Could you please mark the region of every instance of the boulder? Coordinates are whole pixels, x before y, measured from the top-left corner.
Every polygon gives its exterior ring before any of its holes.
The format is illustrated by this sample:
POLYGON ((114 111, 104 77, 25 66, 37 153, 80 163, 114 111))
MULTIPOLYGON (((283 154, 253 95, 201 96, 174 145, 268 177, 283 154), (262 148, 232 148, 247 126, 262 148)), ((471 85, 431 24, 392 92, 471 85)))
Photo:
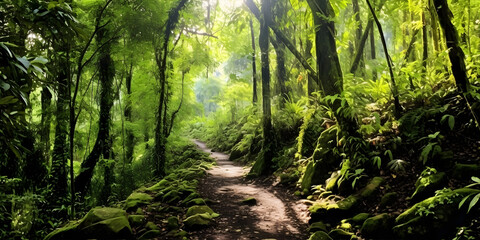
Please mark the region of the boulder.
POLYGON ((351 195, 346 198, 336 203, 324 202, 317 202, 312 205, 309 209, 311 216, 311 222, 322 220, 327 220, 333 222, 335 222, 347 216, 351 215, 360 202, 360 198, 356 195, 351 195))
POLYGON ((373 177, 375 178, 371 179, 369 183, 361 190, 360 189, 360 194, 361 198, 368 198, 372 196, 377 192, 382 184, 383 184, 384 180, 382 177, 373 177))
POLYGON ((368 218, 369 218, 370 214, 368 213, 360 213, 356 215, 352 218, 351 217, 351 222, 355 223, 356 224, 363 224, 364 221, 368 218))
POLYGON ((46 236, 45 240, 66 239, 119 239, 117 238, 126 239, 130 239, 134 237, 128 220, 126 211, 116 208, 104 208, 98 207, 91 209, 80 221, 71 222, 62 228, 58 229, 46 236))
POLYGON ((453 171, 453 177, 457 179, 470 179, 472 175, 473 176, 477 176, 480 171, 480 165, 476 164, 463 164, 457 163, 454 168, 453 171))
POLYGON ((320 231, 318 231, 313 234, 312 234, 308 240, 333 240, 326 232, 320 231))
POLYGON ((327 229, 326 225, 322 222, 316 222, 311 224, 308 230, 310 231, 308 232, 313 232, 322 231, 326 232, 327 230, 327 229))
POLYGON ((170 216, 167 220, 167 229, 172 230, 179 229, 179 221, 178 217, 174 216, 170 216))
POLYGON ((424 200, 416 204, 398 216, 395 220, 395 226, 393 229, 395 236, 399 239, 432 239, 453 238, 455 234, 455 229, 465 221, 466 215, 466 211, 465 206, 460 209, 458 207, 461 200, 465 197, 471 194, 476 194, 480 193, 479 189, 463 188, 450 191, 444 191, 436 196, 424 200))
POLYGON ((394 217, 389 214, 385 213, 384 213, 373 217, 366 219, 363 224, 361 230, 362 236, 366 237, 367 239, 374 238, 387 238, 392 235, 391 234, 391 230, 394 224, 394 217))
POLYGON ((129 215, 128 218, 129 222, 132 227, 138 227, 143 225, 145 220, 145 216, 143 215, 129 215))
POLYGON ((331 233, 327 234, 333 239, 338 240, 350 240, 354 234, 341 229, 335 229, 329 232, 331 233))
POLYGON ((203 213, 201 214, 195 214, 186 218, 184 221, 185 227, 188 229, 196 229, 205 227, 211 225, 213 222, 213 218, 219 215, 214 215, 207 213, 203 213))
POLYGON ((196 205, 198 206, 193 206, 188 209, 186 213, 186 217, 188 217, 192 216, 196 214, 203 214, 205 213, 217 217, 215 216, 219 216, 218 214, 214 212, 211 208, 205 205, 200 205, 202 206, 196 205))
POLYGON ((440 189, 445 185, 447 178, 446 179, 446 174, 444 172, 432 173, 428 173, 424 171, 415 184, 416 189, 414 193, 412 194, 411 199, 415 201, 422 200, 426 198, 434 195, 435 191, 440 189))
POLYGON ((194 199, 193 199, 189 201, 184 205, 188 206, 201 205, 206 205, 206 201, 202 198, 196 198, 194 199))
POLYGON ((382 198, 379 205, 379 208, 385 208, 389 206, 392 206, 398 198, 398 193, 394 192, 390 192, 392 193, 386 193, 382 198))
POLYGON ((153 197, 146 193, 135 192, 131 194, 126 200, 124 208, 125 210, 130 211, 135 210, 137 207, 146 205, 153 201, 153 197))

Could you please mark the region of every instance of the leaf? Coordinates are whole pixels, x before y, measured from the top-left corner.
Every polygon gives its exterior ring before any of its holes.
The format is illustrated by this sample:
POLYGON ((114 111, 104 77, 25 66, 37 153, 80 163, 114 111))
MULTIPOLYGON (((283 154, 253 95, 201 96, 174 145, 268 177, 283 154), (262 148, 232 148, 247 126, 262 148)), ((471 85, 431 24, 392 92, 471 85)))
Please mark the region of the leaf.
POLYGON ((0 81, 0 87, 5 91, 9 90, 11 86, 9 86, 11 85, 3 81, 0 81))
POLYGON ((31 61, 31 65, 32 64, 38 63, 43 65, 49 62, 48 61, 46 58, 40 57, 36 57, 35 59, 31 61))
POLYGON ((466 201, 469 197, 470 199, 470 196, 474 195, 472 194, 469 195, 463 198, 459 204, 458 208, 460 209, 466 201))
POLYGON ((29 61, 27 61, 29 60, 23 57, 17 57, 17 60, 26 68, 24 69, 28 69, 30 66, 31 65, 29 61))
POLYGON ((19 100, 17 99, 13 96, 7 96, 5 97, 0 99, 0 105, 5 105, 15 103, 19 100))
POLYGON ((471 209, 472 207, 476 205, 476 204, 480 198, 480 193, 476 195, 471 201, 469 205, 469 207, 467 211, 467 214, 471 209))
POLYGON ((480 183, 480 178, 473 176, 470 178, 475 182, 480 183))

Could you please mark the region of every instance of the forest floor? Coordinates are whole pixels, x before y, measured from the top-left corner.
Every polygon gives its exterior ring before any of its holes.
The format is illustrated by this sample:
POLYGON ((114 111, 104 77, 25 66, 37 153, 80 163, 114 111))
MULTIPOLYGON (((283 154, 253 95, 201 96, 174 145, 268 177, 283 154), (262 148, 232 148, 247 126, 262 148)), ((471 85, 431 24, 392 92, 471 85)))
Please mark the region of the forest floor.
POLYGON ((211 240, 250 239, 308 239, 308 213, 307 206, 291 193, 292 190, 278 185, 273 179, 266 179, 246 180, 245 176, 249 169, 229 160, 229 155, 211 150, 202 141, 194 140, 199 149, 210 154, 217 162, 217 166, 208 171, 207 176, 199 182, 199 194, 212 201, 211 208, 220 215, 212 227, 192 232, 193 239, 211 240), (257 202, 248 204, 242 201, 249 198, 254 198, 257 202))

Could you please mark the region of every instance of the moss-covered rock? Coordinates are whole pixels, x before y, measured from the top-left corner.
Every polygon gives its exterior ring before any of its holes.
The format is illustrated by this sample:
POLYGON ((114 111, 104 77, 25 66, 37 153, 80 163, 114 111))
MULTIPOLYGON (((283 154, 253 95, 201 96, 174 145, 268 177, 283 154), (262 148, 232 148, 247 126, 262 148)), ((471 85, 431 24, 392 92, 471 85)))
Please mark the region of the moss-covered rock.
POLYGON ((159 230, 150 230, 146 232, 140 236, 139 240, 143 240, 152 239, 159 237, 161 235, 161 231, 159 230))
POLYGON ((366 219, 363 224, 361 230, 362 236, 366 237, 367 238, 386 238, 390 236, 391 236, 391 230, 394 224, 394 217, 389 214, 385 213, 372 217, 367 219, 366 219))
POLYGON ((308 240, 333 240, 326 232, 320 231, 316 231, 318 232, 313 233, 308 240))
POLYGON ((395 203, 398 198, 398 193, 396 192, 389 192, 391 193, 386 193, 382 198, 379 204, 379 208, 385 208, 389 206, 391 206, 395 203))
POLYGON ((424 200, 416 204, 398 216, 395 220, 395 226, 393 229, 395 236, 399 239, 439 239, 453 237, 456 226, 460 225, 465 220, 466 212, 465 208, 458 209, 459 202, 467 195, 480 193, 480 190, 467 188, 464 188, 451 191, 445 191, 438 195, 424 200))
POLYGON ((158 226, 154 223, 150 221, 146 223, 145 228, 151 230, 160 230, 160 227, 158 226))
POLYGON ((415 184, 416 189, 415 190, 411 197, 413 201, 421 200, 427 197, 433 196, 435 192, 435 191, 440 189, 445 185, 447 178, 446 179, 446 174, 444 172, 440 172, 431 174, 425 174, 425 170, 415 184))
POLYGON ((326 190, 329 191, 333 191, 335 190, 337 186, 337 182, 341 175, 340 176, 340 171, 334 171, 331 175, 326 181, 326 190))
POLYGON ((207 204, 205 200, 202 198, 197 198, 193 199, 189 201, 185 204, 183 205, 190 207, 190 206, 199 205, 205 205, 207 204))
POLYGON ((338 240, 350 240, 353 235, 354 237, 354 234, 341 229, 332 229, 334 230, 330 231, 328 235, 333 239, 338 240))
POLYGON ((135 210, 137 207, 149 204, 153 199, 153 197, 146 193, 135 192, 131 194, 126 200, 124 208, 125 210, 130 211, 135 210))
POLYGON ((308 232, 313 232, 322 231, 326 232, 327 230, 327 229, 326 225, 322 222, 315 222, 310 225, 308 230, 310 231, 308 232))
POLYGON ((454 168, 453 171, 453 177, 457 179, 470 179, 472 175, 473 176, 478 176, 478 175, 480 171, 480 165, 478 164, 463 164, 457 163, 454 168))
POLYGON ((346 198, 336 203, 324 202, 318 202, 313 204, 309 209, 311 216, 311 223, 319 220, 323 220, 333 222, 337 221, 350 215, 354 213, 355 208, 357 207, 360 202, 360 198, 356 195, 351 195, 346 198))
POLYGON ((114 239, 118 238, 129 239, 133 237, 132 231, 127 216, 127 214, 124 210, 115 208, 102 208, 98 207, 90 210, 81 220, 69 223, 65 227, 58 229, 51 233, 45 238, 46 240, 65 239, 93 239, 97 238, 106 239, 114 239))
POLYGON ((361 190, 360 191, 360 197, 363 198, 368 198, 372 196, 377 192, 382 184, 383 184, 384 180, 382 177, 373 177, 375 178, 371 179, 369 183, 361 190))
POLYGON ((356 224, 363 224, 363 223, 366 219, 370 217, 370 214, 368 213, 360 213, 356 215, 352 218, 351 219, 352 222, 356 224))
POLYGON ((198 206, 193 206, 188 209, 186 213, 187 218, 188 217, 192 216, 196 214, 202 214, 206 213, 216 217, 218 214, 214 212, 211 208, 205 205, 200 205, 202 206, 196 205, 198 206))
POLYGON ((138 227, 143 225, 145 221, 145 216, 143 215, 129 215, 128 218, 129 222, 132 227, 138 227))
POLYGON ((100 221, 81 229, 82 235, 86 236, 87 239, 116 239, 123 238, 129 239, 133 237, 132 231, 127 218, 125 216, 121 216, 100 221))
POLYGON ((174 216, 170 216, 167 220, 167 229, 171 230, 178 229, 179 229, 179 221, 178 217, 174 216))
POLYGON ((214 215, 207 213, 203 213, 199 214, 195 214, 188 217, 184 220, 185 227, 188 229, 196 229, 205 227, 211 225, 213 222, 213 218, 217 216, 218 216, 218 214, 214 215))

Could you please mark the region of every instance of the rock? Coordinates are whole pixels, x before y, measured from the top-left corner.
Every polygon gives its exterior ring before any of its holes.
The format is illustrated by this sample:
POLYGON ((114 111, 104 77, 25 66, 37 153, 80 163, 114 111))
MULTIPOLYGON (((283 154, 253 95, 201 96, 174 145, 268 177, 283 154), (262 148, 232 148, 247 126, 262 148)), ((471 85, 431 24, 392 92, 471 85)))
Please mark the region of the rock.
POLYGON ((457 179, 470 179, 472 175, 473 176, 477 176, 480 171, 480 165, 476 164, 463 164, 457 163, 454 168, 453 171, 453 177, 457 179))
POLYGON ((390 214, 384 213, 373 217, 366 219, 362 226, 361 230, 362 236, 366 237, 367 239, 374 238, 387 238, 392 235, 391 234, 391 230, 394 224, 394 218, 390 214))
POLYGON ((438 190, 442 188, 445 184, 447 179, 446 178, 446 174, 443 172, 435 173, 431 173, 424 171, 416 182, 415 185, 416 189, 414 193, 412 194, 411 199, 415 201, 416 200, 421 200, 427 197, 433 196, 436 190, 438 190))
POLYGON ((172 216, 167 219, 167 229, 171 230, 178 229, 179 229, 179 221, 178 217, 174 216, 172 216))
POLYGON ((219 215, 217 214, 216 216, 208 213, 204 213, 202 214, 196 214, 189 217, 184 220, 185 227, 188 229, 196 229, 208 226, 213 222, 213 218, 219 215))
POLYGON ((383 184, 384 180, 382 177, 373 177, 375 178, 371 179, 369 183, 361 190, 360 191, 360 196, 363 198, 367 198, 371 197, 374 193, 376 193, 382 184, 383 184))
POLYGON ((149 204, 153 199, 153 197, 146 193, 134 192, 127 198, 125 204, 124 209, 128 211, 131 211, 137 208, 137 207, 149 204))
POLYGON ((247 198, 241 201, 243 204, 247 205, 252 206, 257 204, 257 200, 255 198, 251 197, 249 198, 247 198))
POLYGON ((140 236, 139 240, 143 240, 152 239, 159 237, 161 235, 161 231, 159 230, 150 230, 146 232, 140 236))
POLYGON ((194 192, 192 193, 182 201, 186 203, 187 203, 194 199, 198 198, 202 198, 201 197, 198 193, 194 192))
POLYGON ((327 191, 331 191, 335 190, 335 189, 337 185, 337 181, 340 177, 340 171, 334 171, 328 179, 326 181, 326 185, 325 183, 326 189, 327 191))
POLYGON ((203 206, 193 206, 188 209, 186 215, 186 217, 188 217, 192 216, 196 214, 202 214, 206 213, 215 217, 219 216, 219 214, 215 213, 211 208, 205 205, 201 205, 203 206))
POLYGON ((69 223, 65 227, 58 229, 46 236, 45 240, 66 239, 93 239, 97 238, 106 239, 114 239, 118 238, 127 239, 133 238, 133 234, 127 217, 127 214, 124 210, 115 208, 102 208, 98 207, 90 210, 81 220, 69 223))
POLYGON ((312 234, 308 240, 333 240, 326 232, 320 231, 318 231, 313 234, 312 234))
POLYGON ((107 239, 132 238, 133 236, 132 231, 127 218, 124 216, 120 216, 122 217, 117 217, 97 222, 82 229, 81 228, 82 235, 86 236, 87 239, 95 239, 93 238, 107 239))
POLYGON ((160 230, 160 227, 158 226, 154 223, 150 221, 145 225, 146 230, 147 229, 152 230, 160 230))
POLYGON ((143 225, 145 220, 145 216, 143 215, 129 215, 128 218, 129 222, 132 227, 138 227, 143 225))
POLYGON ((338 240, 350 240, 353 235, 354 237, 354 234, 343 230, 341 229, 335 229, 329 232, 331 233, 327 234, 333 239, 338 240))
POLYGON ((337 221, 353 213, 353 210, 357 207, 360 202, 360 198, 355 195, 351 195, 346 198, 336 203, 322 202, 318 203, 314 203, 309 209, 311 216, 311 221, 313 222, 319 220, 327 220, 333 222, 337 221))
POLYGON ((364 221, 368 218, 369 218, 370 214, 368 213, 360 213, 356 215, 350 220, 354 223, 359 224, 363 224, 364 221))
POLYGON ((194 199, 193 199, 189 201, 185 204, 186 206, 201 205, 206 205, 206 201, 202 198, 196 198, 194 199))
POLYGON ((311 224, 308 230, 310 231, 308 232, 313 232, 322 231, 326 232, 327 230, 327 229, 326 225, 322 222, 316 222, 311 224))
POLYGON ((392 205, 398 198, 398 193, 394 192, 392 192, 384 195, 381 200, 379 206, 379 208, 384 208, 392 205))
POLYGON ((478 189, 463 188, 450 191, 445 191, 435 196, 424 200, 416 204, 398 216, 395 220, 395 226, 393 229, 395 236, 399 239, 436 239, 453 238, 455 234, 455 229, 465 221, 466 215, 466 211, 465 207, 458 209, 458 205, 463 198, 471 194, 476 194, 480 193, 478 189))
POLYGON ((171 185, 171 182, 165 179, 163 179, 154 185, 150 187, 145 189, 146 192, 158 192, 162 190, 171 185))

